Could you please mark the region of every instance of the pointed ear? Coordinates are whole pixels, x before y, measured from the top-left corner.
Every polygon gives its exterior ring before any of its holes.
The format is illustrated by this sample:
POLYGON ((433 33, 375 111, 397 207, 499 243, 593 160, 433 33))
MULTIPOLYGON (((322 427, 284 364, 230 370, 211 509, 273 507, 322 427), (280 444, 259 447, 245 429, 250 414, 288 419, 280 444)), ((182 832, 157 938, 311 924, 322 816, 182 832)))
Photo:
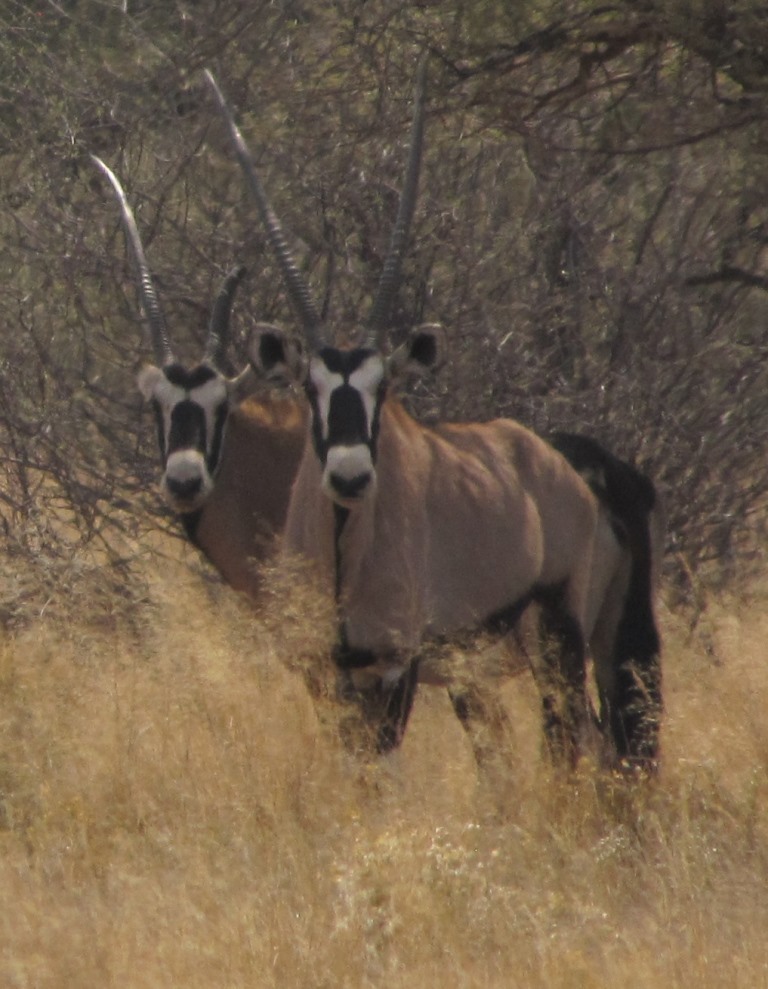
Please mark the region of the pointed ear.
POLYGON ((409 374, 423 375, 438 368, 443 361, 446 347, 444 329, 438 324, 423 324, 411 332, 409 339, 390 356, 387 363, 389 375, 393 379, 409 374))
POLYGON ((271 381, 287 383, 298 383, 302 381, 306 370, 306 361, 299 345, 288 337, 280 328, 264 323, 259 323, 253 328, 248 347, 248 355, 251 366, 256 374, 271 381))
POLYGON ((142 367, 137 376, 137 382, 139 390, 146 401, 151 399, 158 384, 165 379, 162 371, 159 367, 152 365, 146 365, 142 367))

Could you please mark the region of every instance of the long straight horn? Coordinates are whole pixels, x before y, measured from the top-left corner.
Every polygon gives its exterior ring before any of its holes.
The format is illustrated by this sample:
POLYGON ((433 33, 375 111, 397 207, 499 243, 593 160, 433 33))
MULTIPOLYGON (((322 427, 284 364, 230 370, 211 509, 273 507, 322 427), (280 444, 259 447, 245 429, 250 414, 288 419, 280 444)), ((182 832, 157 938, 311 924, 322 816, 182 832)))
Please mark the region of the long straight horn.
POLYGON ((219 291, 213 307, 205 353, 205 357, 216 369, 220 369, 224 360, 229 339, 230 317, 236 291, 246 272, 246 268, 242 266, 236 266, 227 275, 219 291))
POLYGON ((284 278, 289 297, 301 320, 309 346, 313 349, 318 348, 323 343, 320 332, 321 317, 311 297, 308 284, 301 273, 290 251, 279 220, 272 209, 254 164, 252 156, 212 73, 206 69, 204 74, 226 123, 240 164, 264 225, 269 242, 284 278))
POLYGON ((175 358, 169 342, 164 318, 159 303, 145 255, 133 212, 122 187, 114 172, 99 158, 92 154, 91 159, 111 184, 119 201, 126 236, 139 276, 138 284, 141 306, 149 326, 152 344, 157 365, 166 366, 174 363, 175 358))
POLYGON ((414 114, 412 124, 409 157, 396 220, 392 233, 388 252, 380 278, 372 310, 366 325, 367 342, 380 347, 383 331, 388 327, 393 299, 400 282, 403 258, 407 245, 417 200, 424 131, 424 111, 426 92, 428 56, 423 55, 417 71, 414 114))

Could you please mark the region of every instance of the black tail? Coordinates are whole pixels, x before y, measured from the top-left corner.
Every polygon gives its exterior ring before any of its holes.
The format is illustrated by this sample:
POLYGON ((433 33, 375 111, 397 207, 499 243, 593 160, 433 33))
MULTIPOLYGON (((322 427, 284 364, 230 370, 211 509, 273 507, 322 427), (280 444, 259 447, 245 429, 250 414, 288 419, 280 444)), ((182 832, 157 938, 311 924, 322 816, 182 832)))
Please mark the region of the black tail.
POLYGON ((585 479, 608 514, 616 537, 629 554, 630 572, 628 587, 618 620, 610 659, 611 671, 600 686, 601 722, 609 727, 620 761, 652 769, 657 765, 662 704, 661 643, 654 612, 654 523, 662 514, 659 498, 651 480, 635 468, 611 454, 593 439, 573 434, 559 433, 550 438, 551 443, 585 479))

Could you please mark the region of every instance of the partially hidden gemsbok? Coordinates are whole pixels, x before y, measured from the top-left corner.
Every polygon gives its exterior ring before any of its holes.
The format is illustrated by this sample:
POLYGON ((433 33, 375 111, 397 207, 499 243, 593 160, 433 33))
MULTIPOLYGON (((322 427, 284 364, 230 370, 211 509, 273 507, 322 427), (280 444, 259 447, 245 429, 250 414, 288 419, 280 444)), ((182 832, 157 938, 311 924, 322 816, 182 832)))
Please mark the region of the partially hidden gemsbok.
POLYGON ((154 408, 162 467, 161 490, 169 507, 177 514, 190 541, 201 550, 229 585, 255 599, 261 590, 260 563, 271 550, 274 535, 284 527, 290 489, 304 446, 306 412, 295 399, 279 394, 253 395, 262 385, 249 367, 235 377, 227 377, 223 370, 228 342, 231 308, 245 269, 237 265, 225 278, 213 307, 203 359, 196 365, 184 366, 174 354, 132 209, 117 176, 99 157, 91 158, 110 183, 120 205, 122 220, 135 269, 141 306, 149 328, 156 364, 143 366, 138 379, 139 389, 154 408))
MULTIPOLYGON (((660 648, 653 607, 659 511, 652 483, 584 438, 565 436, 557 440, 563 452, 511 419, 427 427, 415 421, 394 395, 395 386, 409 374, 424 374, 440 362, 443 336, 439 326, 421 325, 404 345, 386 355, 384 337, 415 207, 423 141, 426 62, 419 69, 412 134, 402 194, 388 253, 370 315, 350 344, 329 339, 306 282, 292 256, 280 224, 269 203, 248 148, 211 73, 206 73, 303 329, 304 347, 294 342, 279 328, 260 323, 252 335, 249 353, 254 370, 270 378, 290 379, 303 389, 309 411, 306 442, 290 498, 284 536, 285 553, 309 561, 336 599, 339 623, 336 662, 348 680, 360 672, 375 683, 364 703, 380 752, 396 747, 403 737, 418 680, 429 664, 423 660, 433 645, 482 630, 506 636, 529 605, 538 604, 542 636, 536 668, 542 694, 545 734, 551 754, 573 765, 594 722, 587 686, 587 646, 591 651, 600 706, 599 726, 616 762, 651 770, 657 762, 661 700, 660 648)), ((451 692, 457 712, 466 724, 475 713, 464 689, 451 692)))

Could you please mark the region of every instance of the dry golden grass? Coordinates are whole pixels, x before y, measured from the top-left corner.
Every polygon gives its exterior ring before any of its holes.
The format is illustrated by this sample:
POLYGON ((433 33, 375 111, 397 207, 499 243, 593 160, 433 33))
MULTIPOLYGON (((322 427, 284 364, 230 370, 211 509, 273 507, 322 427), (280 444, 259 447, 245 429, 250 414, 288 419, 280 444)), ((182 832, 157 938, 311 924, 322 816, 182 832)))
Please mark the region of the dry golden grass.
POLYGON ((330 700, 315 708, 291 663, 323 649, 302 614, 314 614, 311 602, 272 603, 268 616, 256 619, 230 592, 202 580, 185 567, 149 563, 150 595, 131 621, 94 626, 82 612, 66 627, 44 615, 25 629, 0 641, 0 986, 38 989, 212 987, 549 987, 768 987, 768 685, 766 596, 714 603, 695 635, 666 614, 666 712, 663 771, 657 783, 631 791, 586 770, 575 779, 561 780, 542 763, 535 694, 524 678, 503 688, 515 724, 504 744, 504 785, 481 781, 443 691, 422 688, 403 750, 385 761, 365 763, 344 752, 337 739, 336 709, 330 700))

